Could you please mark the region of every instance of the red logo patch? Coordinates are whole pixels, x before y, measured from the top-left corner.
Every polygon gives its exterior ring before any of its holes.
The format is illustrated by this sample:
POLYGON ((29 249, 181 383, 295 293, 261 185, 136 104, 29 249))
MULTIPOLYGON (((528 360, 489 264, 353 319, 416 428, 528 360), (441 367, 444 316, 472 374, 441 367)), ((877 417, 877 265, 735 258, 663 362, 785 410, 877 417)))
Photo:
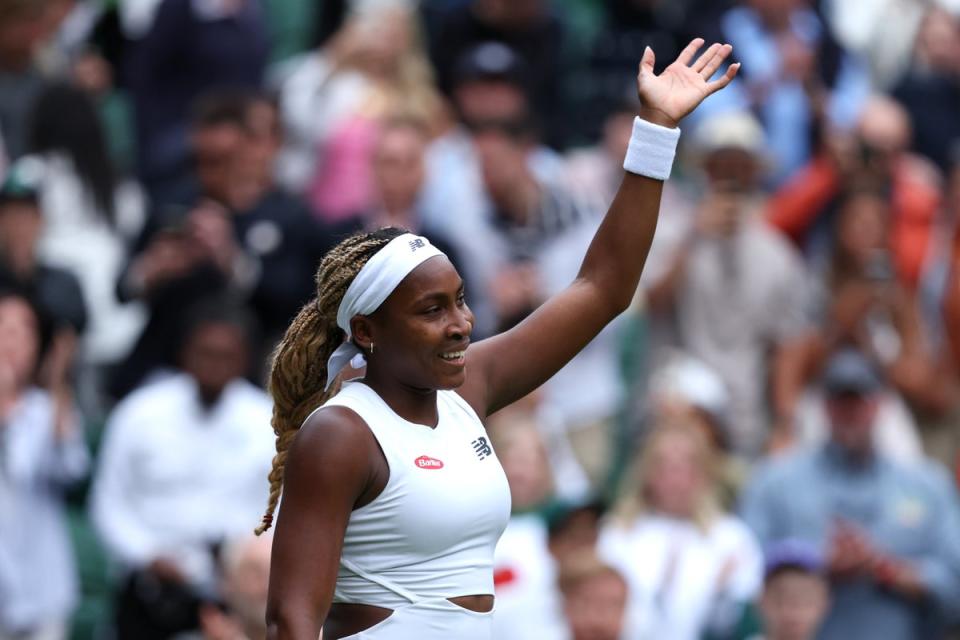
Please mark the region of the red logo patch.
POLYGON ((494 570, 494 586, 497 588, 511 584, 517 580, 516 572, 511 567, 501 567, 494 570))
POLYGON ((440 469, 444 467, 444 463, 440 460, 423 455, 417 458, 415 461, 416 466, 422 469, 440 469))

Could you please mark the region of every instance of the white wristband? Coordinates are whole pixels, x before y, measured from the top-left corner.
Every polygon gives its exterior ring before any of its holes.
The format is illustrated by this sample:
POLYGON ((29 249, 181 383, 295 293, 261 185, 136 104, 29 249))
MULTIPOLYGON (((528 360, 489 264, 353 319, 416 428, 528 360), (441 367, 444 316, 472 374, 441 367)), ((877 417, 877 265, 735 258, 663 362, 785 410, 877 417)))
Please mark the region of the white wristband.
POLYGON ((628 172, 660 180, 666 180, 670 175, 677 146, 680 135, 680 129, 664 127, 636 117, 634 121, 632 133, 624 161, 623 168, 628 172))

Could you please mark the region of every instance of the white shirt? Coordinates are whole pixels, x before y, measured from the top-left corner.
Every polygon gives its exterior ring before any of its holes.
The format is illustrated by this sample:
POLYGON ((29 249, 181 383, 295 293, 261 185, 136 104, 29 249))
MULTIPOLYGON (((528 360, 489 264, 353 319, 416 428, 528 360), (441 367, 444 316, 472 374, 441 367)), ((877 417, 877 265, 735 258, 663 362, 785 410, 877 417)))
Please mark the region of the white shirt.
POLYGON ((498 543, 494 557, 494 575, 496 595, 496 606, 494 614, 494 637, 500 640, 566 640, 570 635, 565 623, 561 599, 558 589, 555 562, 547 547, 547 529, 540 516, 525 514, 512 517, 498 543))
POLYGON ((147 319, 146 308, 140 302, 120 303, 116 296, 116 282, 126 262, 128 242, 138 235, 144 220, 144 200, 139 188, 131 183, 123 183, 115 189, 116 224, 111 224, 97 206, 79 178, 71 160, 60 152, 35 157, 43 176, 40 199, 44 220, 44 228, 39 242, 38 253, 46 264, 68 270, 78 278, 89 315, 89 323, 81 338, 82 361, 96 363, 115 362, 127 354, 139 336, 147 319))
POLYGON ((664 640, 698 640, 706 629, 716 625, 737 622, 733 618, 738 611, 736 604, 751 601, 761 590, 763 566, 762 552, 753 536, 739 519, 729 516, 720 517, 705 533, 689 521, 649 514, 640 517, 628 528, 614 523, 603 528, 598 546, 601 556, 624 575, 628 582, 630 596, 627 615, 628 637, 664 640), (728 563, 732 564, 728 580, 722 581, 720 577, 728 563))
POLYGON ((185 374, 178 374, 141 388, 119 404, 109 419, 98 472, 92 491, 92 520, 110 555, 129 569, 142 566, 161 555, 173 558, 196 584, 207 584, 214 577, 209 545, 237 534, 247 533, 258 524, 267 501, 269 484, 267 478, 275 452, 274 435, 270 427, 271 403, 266 393, 243 380, 232 381, 224 390, 218 403, 206 412, 199 403, 194 380, 185 374))

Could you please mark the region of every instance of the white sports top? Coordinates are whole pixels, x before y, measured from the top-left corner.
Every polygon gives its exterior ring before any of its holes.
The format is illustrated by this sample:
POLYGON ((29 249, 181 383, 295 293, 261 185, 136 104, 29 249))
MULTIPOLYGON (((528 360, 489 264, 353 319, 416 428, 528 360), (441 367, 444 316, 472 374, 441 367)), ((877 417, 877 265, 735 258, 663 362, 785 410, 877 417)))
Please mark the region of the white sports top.
POLYGON ((435 428, 403 420, 368 386, 356 380, 345 384, 339 393, 323 405, 349 407, 365 421, 378 441, 391 471, 383 492, 368 504, 353 511, 348 522, 333 601, 366 604, 395 609, 408 605, 413 598, 421 600, 493 593, 493 557, 495 546, 510 517, 511 503, 507 479, 476 413, 455 391, 437 391, 438 423, 435 428))

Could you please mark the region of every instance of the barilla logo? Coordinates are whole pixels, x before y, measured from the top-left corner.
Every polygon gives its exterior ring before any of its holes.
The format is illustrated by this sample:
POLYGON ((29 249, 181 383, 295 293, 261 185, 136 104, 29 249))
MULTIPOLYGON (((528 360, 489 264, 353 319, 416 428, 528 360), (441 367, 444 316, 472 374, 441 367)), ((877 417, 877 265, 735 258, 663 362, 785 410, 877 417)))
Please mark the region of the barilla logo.
POLYGON ((415 461, 416 466, 422 469, 440 469, 444 467, 444 463, 440 460, 429 457, 424 455, 419 457, 415 461))

